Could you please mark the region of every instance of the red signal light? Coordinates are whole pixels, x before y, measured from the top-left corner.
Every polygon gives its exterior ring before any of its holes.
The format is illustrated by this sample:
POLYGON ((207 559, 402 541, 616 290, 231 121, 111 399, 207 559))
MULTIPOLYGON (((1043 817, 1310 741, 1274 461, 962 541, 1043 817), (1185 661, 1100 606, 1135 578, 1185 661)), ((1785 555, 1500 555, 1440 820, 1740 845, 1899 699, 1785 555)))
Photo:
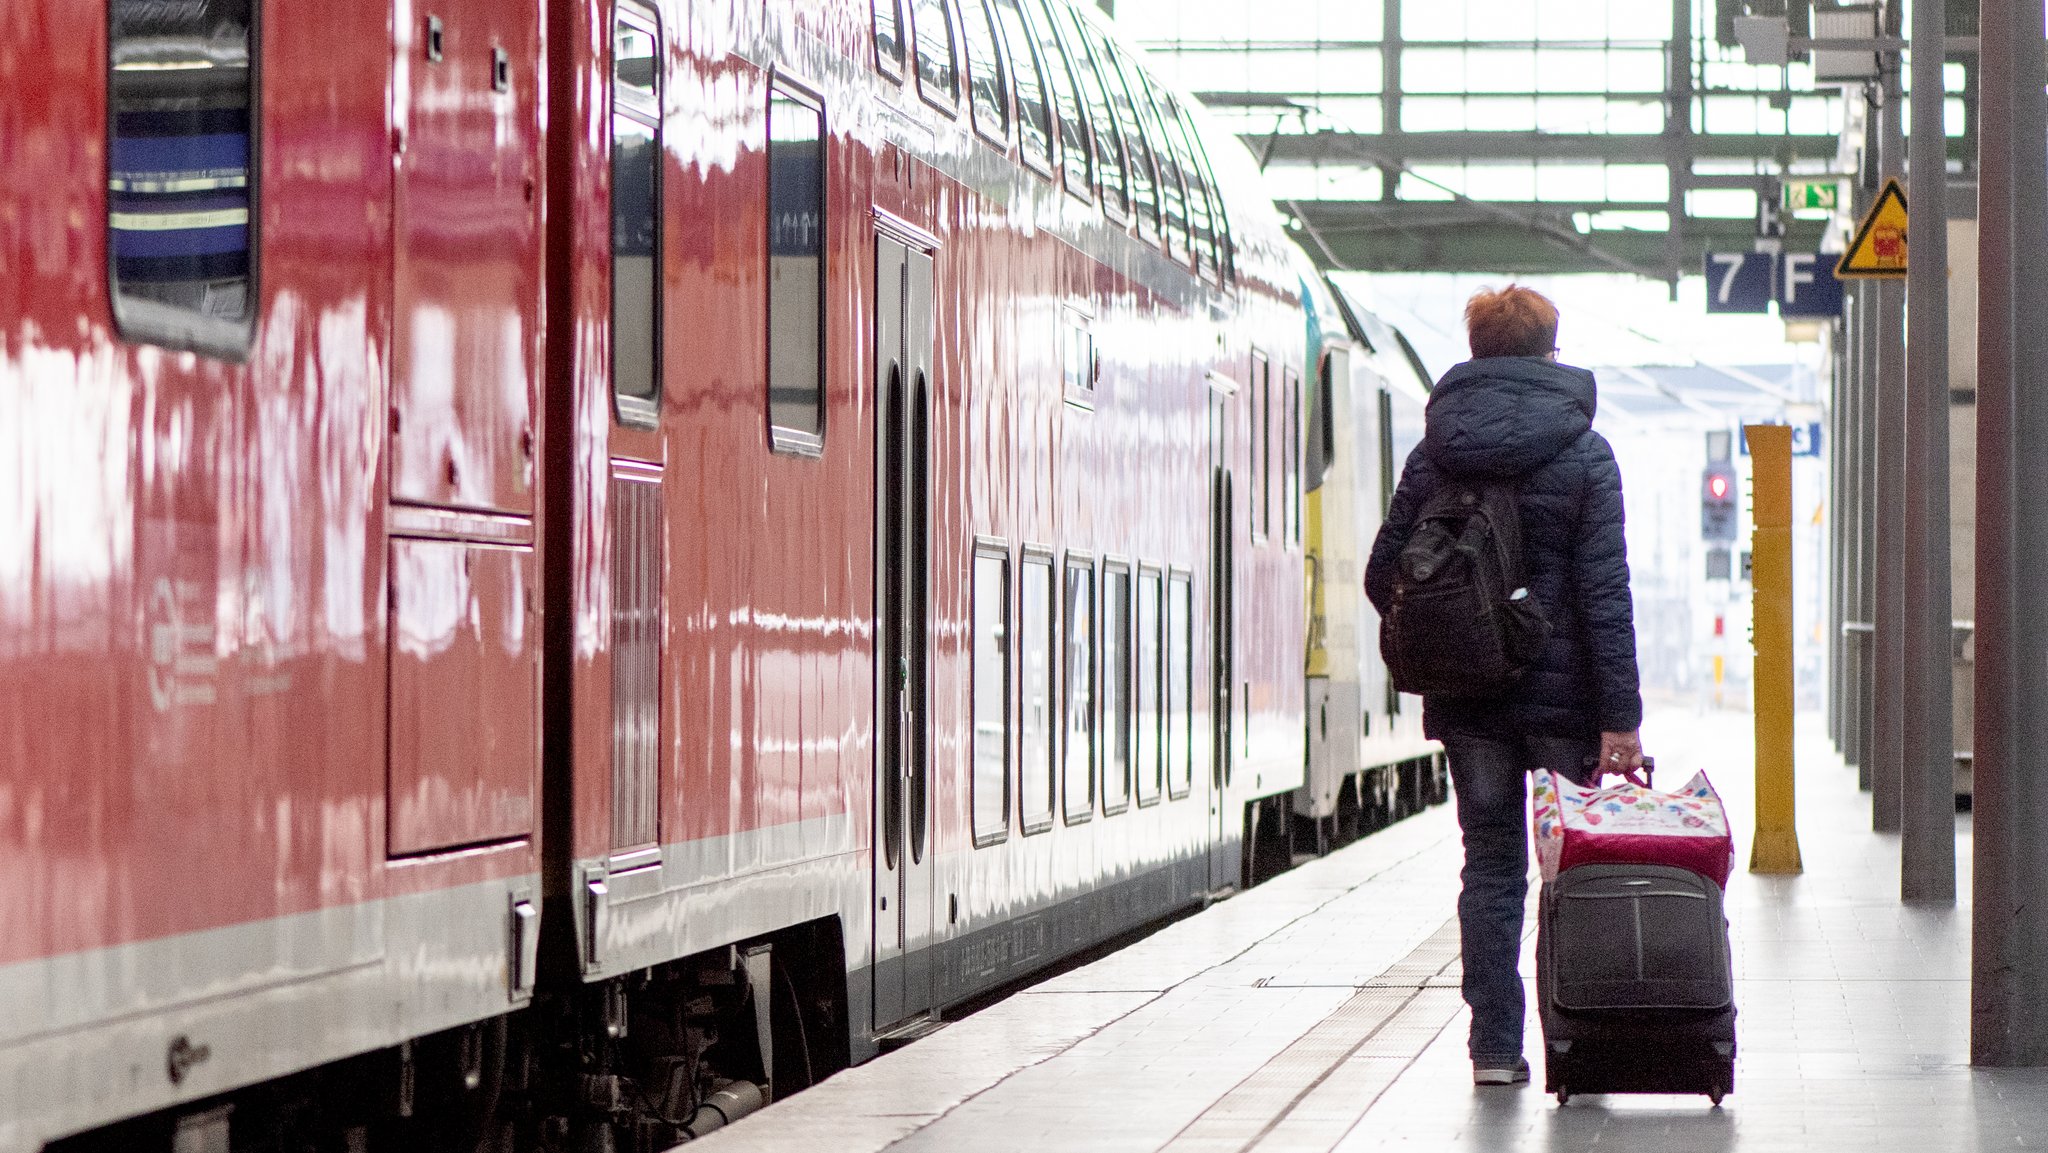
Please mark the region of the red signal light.
POLYGON ((1724 475, 1717 474, 1710 477, 1708 484, 1709 494, 1716 499, 1722 499, 1728 495, 1729 487, 1728 478, 1724 475))

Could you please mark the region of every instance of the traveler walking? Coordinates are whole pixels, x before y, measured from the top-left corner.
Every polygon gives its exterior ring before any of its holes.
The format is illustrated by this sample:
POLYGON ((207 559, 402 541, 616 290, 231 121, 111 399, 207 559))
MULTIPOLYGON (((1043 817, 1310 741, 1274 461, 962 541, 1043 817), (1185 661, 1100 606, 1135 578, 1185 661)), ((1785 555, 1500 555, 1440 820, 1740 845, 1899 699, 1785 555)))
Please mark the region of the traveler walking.
POLYGON ((1367 565, 1366 591, 1383 620, 1382 646, 1397 681, 1423 693, 1425 733, 1445 745, 1466 855, 1458 907, 1475 1084, 1512 1084, 1529 1079, 1523 1052, 1524 992, 1518 968, 1528 876, 1527 773, 1541 767, 1587 782, 1603 770, 1637 775, 1642 765, 1640 697, 1619 472, 1611 447, 1591 426, 1597 403, 1593 373, 1556 362, 1556 306, 1536 291, 1512 285, 1472 296, 1465 310, 1472 359, 1447 371, 1428 400, 1424 441, 1409 457, 1367 565), (1490 655, 1425 669, 1429 648, 1490 655), (1444 612, 1446 580, 1455 583, 1456 603, 1481 606, 1460 616, 1444 612))

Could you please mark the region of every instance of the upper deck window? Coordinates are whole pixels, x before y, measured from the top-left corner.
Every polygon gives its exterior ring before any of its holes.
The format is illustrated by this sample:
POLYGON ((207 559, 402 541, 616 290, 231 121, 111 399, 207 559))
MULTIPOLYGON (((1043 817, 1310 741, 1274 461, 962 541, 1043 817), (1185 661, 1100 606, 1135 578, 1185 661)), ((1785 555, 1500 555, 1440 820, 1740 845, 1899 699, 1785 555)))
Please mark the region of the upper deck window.
POLYGON ((1076 77, 1078 65, 1054 30, 1053 11, 1045 0, 1032 0, 1031 14, 1039 47, 1057 112, 1065 186, 1083 199, 1091 198, 1091 133, 1076 77))
POLYGON ((994 20, 986 0, 963 0, 961 14, 969 65, 969 93, 972 119, 975 129, 991 141, 1006 142, 1008 134, 1008 98, 1009 82, 997 39, 994 20))
POLYGON ((1044 70, 1038 57, 1024 13, 1018 0, 994 0, 1014 85, 1016 111, 1021 155, 1026 164, 1050 174, 1052 160, 1053 116, 1044 70))
POLYGON ((1187 201, 1187 210, 1193 261, 1202 271, 1213 273, 1216 267, 1216 245, 1212 225, 1212 196, 1198 154, 1200 143, 1175 99, 1169 94, 1161 93, 1161 111, 1169 141, 1173 148, 1184 178, 1187 201))
POLYGON ((950 0, 913 0, 913 27, 915 35, 917 64, 920 91, 928 101, 947 109, 956 106, 959 98, 959 81, 950 0))
POLYGON ((1166 251, 1178 260, 1188 260, 1191 253, 1185 185, 1185 166, 1179 156, 1180 146, 1175 142, 1178 127, 1168 127, 1166 118, 1162 113, 1158 90, 1132 60, 1125 59, 1125 73, 1157 160, 1166 251))
POLYGON ((904 41, 902 0, 873 0, 874 33, 878 70, 891 77, 900 80, 903 73, 905 45, 904 41))
POLYGON ((616 10, 613 28, 611 186, 612 230, 612 368, 616 411, 622 423, 651 427, 657 419, 659 403, 660 105, 660 38, 654 14, 622 4, 616 10))
POLYGON ((1138 102, 1144 99, 1143 88, 1127 88, 1119 52, 1103 36, 1090 30, 1088 36, 1091 53, 1108 90, 1119 128, 1128 150, 1130 192, 1133 211, 1139 222, 1140 233, 1149 239, 1157 238, 1159 227, 1159 202, 1152 147, 1138 113, 1138 102))
POLYGON ((1104 82, 1091 57, 1080 19, 1072 10, 1062 5, 1054 8, 1057 24, 1087 107, 1092 131, 1096 186, 1105 209, 1120 217, 1129 212, 1124 146, 1104 82))
POLYGON ((113 313, 121 333, 134 340, 237 356, 247 348, 254 312, 255 132, 252 46, 255 42, 251 0, 188 0, 174 5, 147 0, 112 0, 109 9, 109 77, 108 250, 113 313))
POLYGON ((796 91, 780 80, 771 90, 768 121, 769 177, 769 289, 768 398, 773 447, 804 452, 821 451, 824 430, 823 297, 825 242, 825 116, 815 97, 796 91))

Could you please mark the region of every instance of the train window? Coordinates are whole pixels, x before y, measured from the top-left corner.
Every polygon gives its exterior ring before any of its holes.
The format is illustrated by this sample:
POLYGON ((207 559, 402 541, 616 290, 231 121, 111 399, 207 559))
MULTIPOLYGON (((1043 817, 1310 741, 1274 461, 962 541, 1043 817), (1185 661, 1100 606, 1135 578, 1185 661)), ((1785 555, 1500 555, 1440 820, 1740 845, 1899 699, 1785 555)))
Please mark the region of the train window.
POLYGON ((1135 621, 1137 668, 1134 711, 1136 720, 1135 761, 1136 792, 1139 805, 1149 805, 1161 799, 1164 771, 1161 681, 1162 576, 1157 570, 1141 570, 1138 581, 1135 621))
POLYGON ((1191 254, 1185 186, 1184 167, 1179 158, 1179 148, 1174 139, 1178 128, 1169 128, 1159 110, 1158 94, 1150 80, 1134 62, 1126 58, 1124 62, 1126 76, 1149 138, 1152 142, 1159 175, 1159 188, 1167 253, 1177 259, 1188 260, 1191 254))
POLYGON ((1053 565, 1051 556, 1026 553, 1022 561, 1019 610, 1020 732, 1019 765, 1020 822, 1026 835, 1051 827, 1054 808, 1055 640, 1053 629, 1053 565))
POLYGON ((1310 420, 1307 473, 1304 479, 1304 489, 1314 491, 1323 485, 1329 469, 1335 465, 1335 434, 1334 387, 1340 368, 1348 374, 1348 353, 1333 350, 1324 353, 1320 359, 1309 410, 1310 420))
POLYGON ((994 21, 986 0, 963 0, 961 14, 969 67, 969 91, 972 121, 977 131, 994 142, 1006 142, 1008 135, 1008 111, 1007 96, 1009 84, 996 36, 994 21))
POLYGON ((1133 666, 1131 617, 1133 584, 1128 566, 1117 562, 1104 565, 1101 621, 1102 637, 1101 695, 1102 701, 1102 808, 1105 816, 1121 812, 1128 806, 1131 790, 1133 720, 1132 711, 1133 666))
POLYGON ((1380 461, 1380 516, 1383 521, 1390 512, 1391 498, 1396 482, 1397 471, 1393 435, 1393 418, 1392 397, 1389 391, 1382 389, 1378 395, 1378 442, 1380 461))
POLYGON ((949 112, 957 105, 959 94, 958 75, 950 0, 912 0, 913 26, 915 37, 919 89, 925 100, 949 112))
POLYGON ((1144 97, 1143 89, 1129 87, 1120 53, 1103 37, 1090 31, 1089 46, 1109 93, 1120 131, 1128 147, 1130 189, 1133 211, 1138 220, 1140 235, 1150 240, 1159 238, 1159 194, 1153 149, 1138 112, 1138 104, 1144 97))
POLYGON ((1192 647, 1192 587, 1190 574, 1174 573, 1168 576, 1166 615, 1166 696, 1164 753, 1169 793, 1175 800, 1189 795, 1193 778, 1192 647))
POLYGON ((1096 679, 1095 586, 1093 560, 1084 556, 1071 555, 1067 558, 1064 581, 1063 618, 1064 623, 1061 763, 1065 819, 1070 825, 1090 819, 1095 802, 1094 775, 1096 743, 1095 688, 1096 679))
POLYGON ((1097 384, 1096 359, 1093 336, 1086 315, 1071 307, 1061 309, 1061 357, 1065 400, 1081 407, 1092 408, 1095 404, 1097 384))
POLYGON ((1043 66, 1039 59, 1019 0, 993 0, 1001 28, 1013 85, 1021 157, 1027 165, 1047 175, 1052 175, 1052 139, 1056 130, 1043 66))
POLYGON ((1217 252, 1213 226, 1212 194, 1199 155, 1199 139, 1178 103, 1170 94, 1164 97, 1163 114, 1186 181, 1191 246, 1197 268, 1213 275, 1217 268, 1217 252))
POLYGON ((1219 283, 1233 276, 1234 257, 1230 239, 1228 218, 1222 189, 1216 180, 1200 135, 1186 109, 1182 108, 1180 112, 1185 132, 1190 142, 1195 170, 1207 192, 1210 232, 1214 250, 1214 259, 1211 266, 1215 278, 1219 283))
POLYGON ((902 78, 904 61, 904 45, 902 0, 874 0, 873 13, 877 69, 898 81, 902 78))
POLYGON ((1264 353, 1253 352, 1248 415, 1251 421, 1250 449, 1251 511, 1249 527, 1255 540, 1263 539, 1269 528, 1268 474, 1270 442, 1267 406, 1270 381, 1270 365, 1264 353))
POLYGON ((824 406, 822 342, 825 235, 825 128, 823 111, 815 98, 778 82, 771 88, 768 120, 769 174, 769 294, 768 401, 772 442, 775 448, 814 453, 822 449, 824 406))
POLYGON ((1283 510, 1287 542, 1298 545, 1301 540, 1301 512, 1302 494, 1300 461, 1302 445, 1300 379, 1298 372, 1290 368, 1284 374, 1283 402, 1286 407, 1279 425, 1286 441, 1283 447, 1283 510))
POLYGON ((1009 557, 1003 545, 978 545, 973 562, 972 610, 973 615, 972 684, 972 824, 976 846, 997 843, 1007 837, 1010 740, 1009 557))
POLYGON ((1090 55, 1081 17, 1070 8, 1055 6, 1056 21, 1087 108, 1093 143, 1095 187, 1105 210, 1118 220, 1127 215, 1129 208, 1124 147, 1102 77, 1090 55))
POLYGON ((1085 200, 1092 195, 1090 133, 1072 59, 1055 33, 1052 12, 1045 0, 1031 0, 1037 40, 1057 114, 1063 179, 1067 190, 1085 200))
POLYGON ((107 221, 111 307, 120 333, 132 340, 235 357, 243 355, 251 338, 255 303, 256 141, 253 0, 192 0, 174 5, 152 0, 112 0, 109 7, 107 221))
POLYGON ((659 326, 660 200, 660 112, 658 26, 652 13, 621 4, 615 11, 612 42, 611 249, 612 377, 617 418, 624 424, 653 427, 659 412, 660 373, 659 326))

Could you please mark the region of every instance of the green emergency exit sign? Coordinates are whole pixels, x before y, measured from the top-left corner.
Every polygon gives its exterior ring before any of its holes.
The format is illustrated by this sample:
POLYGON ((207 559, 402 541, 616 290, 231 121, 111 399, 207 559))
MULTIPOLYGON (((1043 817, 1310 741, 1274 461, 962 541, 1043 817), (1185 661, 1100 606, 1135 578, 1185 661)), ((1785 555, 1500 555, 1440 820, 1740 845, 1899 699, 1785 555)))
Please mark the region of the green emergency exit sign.
POLYGON ((1808 210, 1833 211, 1838 207, 1839 184, 1833 180, 1786 180, 1783 185, 1784 209, 1794 212, 1808 210))

